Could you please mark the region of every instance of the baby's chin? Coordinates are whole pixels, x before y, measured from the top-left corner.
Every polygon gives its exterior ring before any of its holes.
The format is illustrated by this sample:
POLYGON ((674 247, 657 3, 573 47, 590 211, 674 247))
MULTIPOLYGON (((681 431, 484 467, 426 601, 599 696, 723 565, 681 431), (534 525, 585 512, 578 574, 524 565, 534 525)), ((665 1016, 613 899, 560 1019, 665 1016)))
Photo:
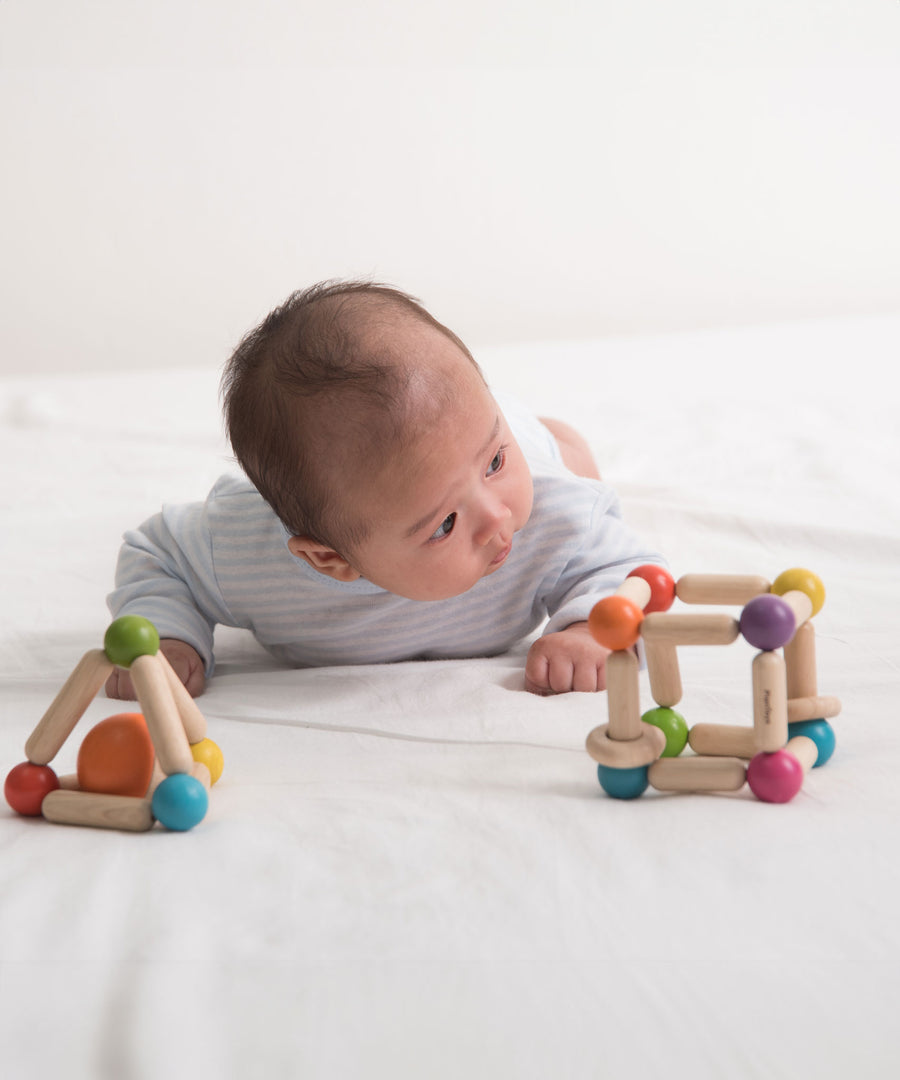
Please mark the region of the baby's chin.
POLYGON ((451 599, 469 592, 479 581, 499 567, 486 570, 480 577, 476 577, 467 583, 455 583, 451 586, 441 589, 425 586, 421 588, 387 588, 393 594, 409 600, 420 602, 434 602, 451 599))

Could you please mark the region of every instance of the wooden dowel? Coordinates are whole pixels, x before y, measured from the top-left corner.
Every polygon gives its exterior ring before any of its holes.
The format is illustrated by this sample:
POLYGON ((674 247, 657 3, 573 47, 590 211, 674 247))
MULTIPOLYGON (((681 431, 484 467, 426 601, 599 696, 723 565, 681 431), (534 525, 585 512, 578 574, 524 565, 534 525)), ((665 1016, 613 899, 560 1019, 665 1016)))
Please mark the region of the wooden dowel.
POLYGON ((166 778, 166 776, 159 764, 158 758, 154 757, 153 768, 150 782, 145 796, 149 798, 162 781, 166 778))
POLYGON ((656 612, 646 616, 642 622, 641 635, 646 642, 655 641, 668 642, 675 645, 721 645, 730 644, 736 640, 739 635, 739 625, 738 620, 726 614, 682 613, 656 612))
POLYGON ((189 743, 193 744, 205 738, 207 733, 207 723, 205 717, 161 650, 157 654, 164 670, 189 743))
POLYGON ((788 721, 792 723, 806 720, 819 719, 829 719, 839 715, 842 707, 840 699, 833 696, 816 696, 792 699, 788 699, 787 706, 788 721))
POLYGON ((793 638, 783 649, 787 668, 787 684, 789 700, 795 698, 816 697, 818 694, 816 656, 816 641, 814 623, 808 620, 797 629, 793 638))
POLYGON ((813 611, 813 604, 809 597, 804 593, 797 590, 791 590, 781 595, 781 599, 790 606, 794 614, 796 627, 798 628, 802 626, 811 618, 813 611))
POLYGON ((612 652, 608 657, 606 663, 608 710, 609 719, 608 732, 610 739, 626 741, 639 738, 642 733, 639 688, 639 666, 637 656, 630 650, 612 652))
POLYGON ((698 755, 728 756, 747 759, 752 758, 757 751, 754 728, 747 726, 729 725, 710 723, 698 723, 691 728, 689 734, 689 745, 698 755))
POLYGON ((818 748, 815 742, 807 736, 798 735, 790 739, 786 745, 785 749, 794 755, 800 763, 805 774, 809 772, 815 764, 818 757, 818 748))
POLYGON ((78 663, 35 728, 25 745, 26 758, 34 764, 45 765, 52 761, 115 667, 101 648, 87 651, 78 663))
POLYGON ((77 772, 73 774, 66 774, 58 776, 60 788, 64 790, 80 790, 80 783, 78 779, 77 772))
POLYGON ((208 792, 211 788, 212 784, 210 771, 207 765, 202 762, 195 761, 193 766, 192 775, 201 782, 208 792))
POLYGON ((616 590, 616 594, 624 597, 632 601, 642 610, 649 603, 652 593, 649 583, 641 577, 634 576, 626 578, 616 590))
POLYGON ((676 646, 671 643, 663 641, 645 641, 645 653, 652 697, 659 706, 672 707, 680 702, 683 694, 682 684, 676 646))
POLYGON ((783 658, 779 653, 767 651, 758 653, 752 663, 753 711, 756 751, 774 752, 784 747, 788 737, 787 726, 788 722, 785 665, 783 658))
POLYGON ((137 696, 142 708, 161 769, 168 775, 175 773, 191 773, 194 761, 179 713, 174 700, 165 671, 156 654, 139 656, 132 664, 130 670, 137 696))
POLYGON ((123 796, 59 789, 45 796, 42 805, 42 814, 48 820, 55 823, 134 831, 148 831, 154 823, 150 802, 146 799, 123 796))
POLYGON ((770 591, 771 583, 764 577, 753 575, 707 574, 688 574, 681 577, 676 584, 676 595, 682 602, 690 604, 731 605, 743 605, 756 596, 770 591))
POLYGON ((676 792, 733 791, 739 790, 745 784, 747 769, 746 763, 736 758, 724 757, 689 757, 685 758, 662 758, 650 765, 648 775, 650 785, 658 790, 676 792))

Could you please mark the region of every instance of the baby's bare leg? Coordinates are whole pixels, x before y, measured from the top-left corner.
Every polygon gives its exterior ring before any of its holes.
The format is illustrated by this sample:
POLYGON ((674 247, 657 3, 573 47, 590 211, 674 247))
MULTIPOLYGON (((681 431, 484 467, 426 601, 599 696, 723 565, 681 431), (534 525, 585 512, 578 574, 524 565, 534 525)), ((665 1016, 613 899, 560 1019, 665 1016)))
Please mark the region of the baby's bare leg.
POLYGON ((564 464, 576 475, 597 480, 601 479, 599 469, 587 442, 579 432, 564 422, 551 418, 539 417, 540 421, 551 433, 558 443, 564 464))

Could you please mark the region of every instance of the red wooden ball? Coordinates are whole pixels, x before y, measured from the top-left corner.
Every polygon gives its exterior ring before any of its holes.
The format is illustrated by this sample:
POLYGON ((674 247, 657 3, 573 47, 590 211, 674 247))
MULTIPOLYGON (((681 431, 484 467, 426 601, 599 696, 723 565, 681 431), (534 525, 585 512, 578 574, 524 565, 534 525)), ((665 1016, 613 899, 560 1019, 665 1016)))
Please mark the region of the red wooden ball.
POLYGON ((23 762, 12 769, 6 779, 4 789, 5 798, 12 809, 23 816, 40 816, 43 799, 50 792, 59 788, 59 780, 53 769, 46 765, 37 765, 30 762, 23 762))
POLYGON ((676 583, 671 574, 663 567, 653 564, 645 564, 628 573, 628 577, 640 577, 648 583, 651 589, 651 597, 644 609, 644 614, 668 611, 674 602, 676 595, 676 583))
POLYGON ((140 797, 146 794, 153 773, 154 751, 144 716, 139 713, 121 713, 101 721, 88 732, 79 749, 77 760, 77 774, 80 788, 85 791, 140 797))

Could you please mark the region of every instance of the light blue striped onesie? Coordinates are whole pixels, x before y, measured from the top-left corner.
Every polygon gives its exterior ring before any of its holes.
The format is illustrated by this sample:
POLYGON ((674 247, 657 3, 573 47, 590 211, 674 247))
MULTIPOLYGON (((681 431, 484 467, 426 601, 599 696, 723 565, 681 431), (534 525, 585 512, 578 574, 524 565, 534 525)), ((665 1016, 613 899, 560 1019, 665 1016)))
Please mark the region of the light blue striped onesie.
POLYGON ((343 583, 321 574, 287 550, 288 532, 246 477, 222 476, 204 502, 169 506, 124 537, 109 605, 112 615, 139 614, 153 621, 162 637, 185 640, 199 652, 209 678, 214 668, 213 638, 216 624, 248 629, 273 656, 294 667, 499 655, 548 620, 544 634, 586 619, 595 601, 612 592, 633 567, 649 562, 665 564, 661 556, 645 547, 622 522, 618 499, 608 484, 575 477, 562 463, 557 443, 537 418, 517 402, 498 396, 498 401, 531 468, 534 485, 533 510, 527 523, 516 535, 505 565, 462 595, 438 601, 413 601, 390 593, 364 580, 343 583))

